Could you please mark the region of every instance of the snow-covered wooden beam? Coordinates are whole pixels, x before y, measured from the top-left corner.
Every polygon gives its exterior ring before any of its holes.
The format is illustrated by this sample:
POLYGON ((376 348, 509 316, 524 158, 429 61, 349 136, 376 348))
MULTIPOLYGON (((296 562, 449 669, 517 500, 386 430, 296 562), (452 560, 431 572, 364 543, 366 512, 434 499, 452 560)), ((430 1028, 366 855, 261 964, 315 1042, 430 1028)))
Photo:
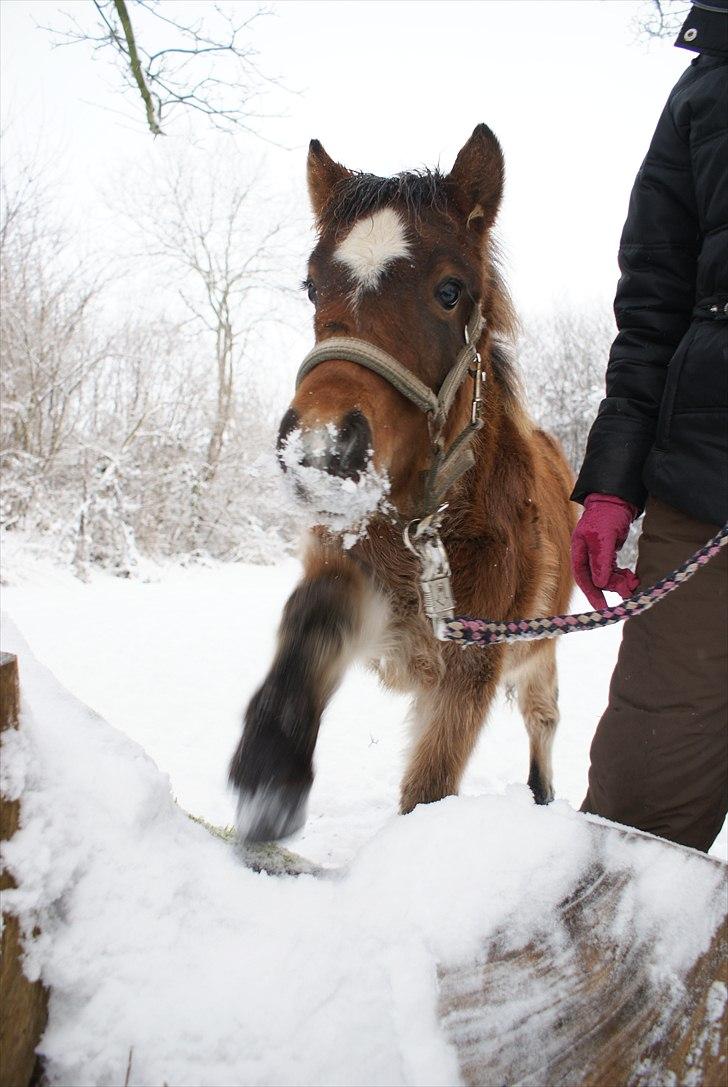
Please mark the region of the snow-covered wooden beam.
MULTIPOLYGON (((35 1050, 45 1026, 47 1017, 47 994, 40 982, 31 983, 24 975, 22 967, 22 950, 18 921, 15 916, 3 913, 0 961, 0 1087, 27 1087, 33 1078, 36 1064, 35 1050)), ((19 728, 19 688, 17 658, 12 654, 0 653, 0 732, 19 728)), ((9 840, 18 828, 20 819, 20 798, 8 799, 3 795, 0 799, 0 841, 9 840)), ((4 891, 14 886, 12 876, 3 868, 0 872, 0 891, 4 891)))
POLYGON ((682 847, 595 821, 589 827, 597 862, 582 875, 557 912, 558 921, 549 935, 514 948, 511 934, 493 935, 478 961, 440 971, 440 1017, 449 1040, 454 1044, 464 1084, 542 1084, 587 1087, 654 1087, 655 1083, 706 1087, 728 1083, 728 889, 723 862, 682 847), (693 956, 691 934, 686 927, 683 947, 677 948, 665 931, 665 911, 675 911, 685 893, 693 897, 695 907, 723 911, 724 917, 707 950, 693 956), (650 876, 641 865, 639 881, 625 860, 624 846, 640 850, 643 842, 650 876), (697 862, 706 868, 706 882, 695 880, 697 862))

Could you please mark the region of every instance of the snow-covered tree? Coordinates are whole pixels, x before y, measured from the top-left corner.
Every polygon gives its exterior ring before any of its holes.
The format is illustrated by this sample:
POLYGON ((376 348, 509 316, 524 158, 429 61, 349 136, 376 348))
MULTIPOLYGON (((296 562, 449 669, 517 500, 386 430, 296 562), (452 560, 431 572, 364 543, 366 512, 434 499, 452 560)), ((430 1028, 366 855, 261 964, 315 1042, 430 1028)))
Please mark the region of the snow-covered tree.
POLYGON ((177 163, 167 176, 156 177, 155 218, 142 223, 143 246, 129 265, 118 261, 113 278, 73 259, 67 243, 73 225, 61 222, 45 172, 23 165, 5 186, 0 231, 0 271, 2 279, 2 518, 4 527, 53 539, 81 576, 96 564, 129 576, 143 555, 205 555, 261 561, 292 545, 294 526, 281 525, 275 472, 259 463, 262 451, 273 451, 277 409, 272 403, 269 384, 261 381, 259 330, 266 320, 282 320, 281 308, 270 303, 279 275, 278 226, 269 226, 254 198, 255 184, 224 186, 177 163), (160 289, 127 310, 118 304, 127 283, 149 265, 160 289))
POLYGON ((607 307, 595 306, 565 307, 550 314, 525 320, 523 336, 519 345, 519 357, 532 414, 538 423, 559 439, 572 469, 577 472, 583 458, 588 432, 604 393, 605 372, 611 343, 615 333, 613 318, 607 307))

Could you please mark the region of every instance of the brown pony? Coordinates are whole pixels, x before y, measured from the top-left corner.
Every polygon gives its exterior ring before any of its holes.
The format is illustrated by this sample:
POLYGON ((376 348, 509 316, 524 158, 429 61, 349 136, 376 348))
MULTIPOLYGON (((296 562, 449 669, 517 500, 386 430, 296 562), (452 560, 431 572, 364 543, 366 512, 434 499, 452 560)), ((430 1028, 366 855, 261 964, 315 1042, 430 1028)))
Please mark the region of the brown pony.
MULTIPOLYGON (((385 378, 354 362, 334 358, 312 369, 301 382, 279 432, 279 452, 290 475, 300 467, 355 484, 368 469, 388 478, 391 515, 380 512, 370 518, 365 536, 347 548, 341 532, 319 527, 313 532, 304 558, 304 577, 285 606, 272 668, 247 709, 243 734, 230 766, 230 781, 238 793, 238 829, 246 840, 282 838, 302 825, 313 777, 312 760, 322 713, 353 657, 365 655, 388 687, 413 693, 414 736, 399 800, 401 813, 457 792, 461 778, 500 681, 514 687, 530 740, 529 785, 538 804, 553 798, 551 748, 558 717, 554 644, 551 640, 466 649, 437 641, 421 606, 416 560, 404 545, 398 522, 420 515, 424 480, 433 452, 426 416, 385 378)), ((305 284, 314 306, 316 343, 335 336, 353 336, 388 352, 436 393, 460 352, 472 307, 480 307, 487 322, 479 343, 484 375, 483 424, 473 440, 475 463, 449 490, 442 534, 449 556, 458 613, 500 619, 566 611, 571 589, 568 555, 573 516, 569 502, 570 471, 556 442, 532 423, 520 401, 518 384, 506 345, 514 337, 515 318, 495 264, 491 233, 502 195, 504 166, 500 144, 486 125, 479 125, 458 155, 451 173, 408 173, 387 179, 350 171, 332 160, 316 140, 310 144, 307 181, 319 232, 305 284)), ((456 394, 443 435, 447 444, 468 424, 473 392, 467 380, 456 394)), ((300 497, 313 503, 314 520, 327 516, 303 481, 296 486, 300 497)))

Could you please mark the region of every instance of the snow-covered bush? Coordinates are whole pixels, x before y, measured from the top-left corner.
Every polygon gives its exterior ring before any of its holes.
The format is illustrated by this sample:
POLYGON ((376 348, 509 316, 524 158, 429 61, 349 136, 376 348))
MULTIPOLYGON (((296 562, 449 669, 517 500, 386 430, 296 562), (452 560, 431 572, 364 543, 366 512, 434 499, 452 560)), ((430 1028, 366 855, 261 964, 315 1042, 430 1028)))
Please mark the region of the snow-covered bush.
POLYGON ((519 346, 519 358, 532 414, 537 422, 560 441, 572 469, 576 474, 582 462, 589 431, 604 393, 606 367, 610 348, 615 332, 613 317, 606 306, 595 305, 591 307, 565 307, 546 316, 527 318, 523 324, 524 330, 519 346))
MULTIPOLYGON (((537 423, 559 440, 572 470, 576 476, 582 463, 590 429, 605 393, 605 374, 610 348, 616 332, 613 315, 607 305, 594 303, 577 307, 566 305, 546 316, 527 319, 519 346, 519 358, 531 412, 537 423)), ((641 518, 634 523, 620 556, 620 564, 634 567, 641 526, 641 518)))
MULTIPOLYGON (((114 272, 73 259, 72 224, 60 222, 47 171, 23 163, 3 188, 0 242, 2 386, 0 515, 5 531, 48 540, 48 547, 82 577, 95 565, 127 577, 135 573, 142 556, 240 559, 265 563, 292 549, 297 529, 282 517, 276 470, 260 471, 261 453, 274 451, 276 421, 283 410, 258 376, 261 312, 255 292, 270 289, 278 258, 276 226, 261 221, 253 231, 250 182, 191 179, 175 162, 167 177, 156 178, 158 226, 146 215, 139 243, 152 249, 160 290, 137 305, 120 306, 127 272, 121 261, 114 272)), ((133 278, 141 259, 137 254, 130 266, 133 278)), ((281 310, 268 305, 280 322, 281 310)))

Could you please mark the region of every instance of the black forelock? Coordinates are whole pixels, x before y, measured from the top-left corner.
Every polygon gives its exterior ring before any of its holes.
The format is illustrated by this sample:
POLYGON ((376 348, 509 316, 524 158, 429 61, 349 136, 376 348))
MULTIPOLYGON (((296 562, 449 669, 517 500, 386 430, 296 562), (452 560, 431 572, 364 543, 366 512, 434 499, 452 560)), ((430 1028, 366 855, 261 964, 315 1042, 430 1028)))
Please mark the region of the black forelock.
POLYGON ((438 170, 406 171, 388 179, 367 173, 356 173, 337 182, 332 189, 324 214, 325 223, 332 226, 347 225, 364 215, 396 203, 404 206, 407 211, 416 217, 426 210, 445 211, 447 204, 447 194, 444 176, 438 170))

